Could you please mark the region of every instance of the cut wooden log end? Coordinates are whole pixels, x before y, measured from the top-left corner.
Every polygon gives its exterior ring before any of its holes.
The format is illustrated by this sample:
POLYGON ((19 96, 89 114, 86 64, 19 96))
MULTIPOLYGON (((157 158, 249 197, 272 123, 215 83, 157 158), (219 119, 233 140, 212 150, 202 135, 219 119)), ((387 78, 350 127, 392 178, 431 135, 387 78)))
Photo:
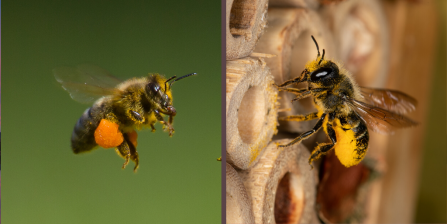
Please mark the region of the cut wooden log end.
POLYGON ((241 179, 235 169, 231 165, 227 163, 226 166, 226 222, 230 224, 250 224, 254 223, 254 217, 253 213, 251 200, 243 184, 241 179))
POLYGON ((293 7, 302 8, 317 9, 320 4, 320 1, 318 0, 270 0, 269 3, 269 7, 293 7))
MULTIPOLYGON (((317 56, 317 50, 315 45, 311 38, 311 34, 316 38, 321 49, 326 49, 326 58, 332 58, 337 54, 333 42, 333 37, 329 30, 316 13, 310 10, 295 8, 270 8, 268 11, 269 15, 268 20, 269 25, 266 29, 264 34, 260 39, 255 49, 256 52, 261 52, 269 54, 277 55, 277 57, 271 58, 266 58, 265 60, 275 78, 275 83, 280 84, 288 80, 299 76, 304 69, 307 62, 314 60, 317 56)), ((310 97, 293 103, 290 102, 296 95, 286 92, 279 92, 280 109, 285 110, 279 114, 279 117, 301 114, 306 114, 315 111, 310 97)), ((302 132, 310 129, 314 122, 280 122, 279 130, 291 132, 302 132)), ((306 86, 304 83, 298 86, 289 86, 302 88, 306 86)))
POLYGON ((226 129, 227 133, 227 161, 233 165, 240 169, 246 169, 255 164, 263 150, 276 132, 277 120, 277 90, 273 85, 273 79, 268 68, 262 58, 254 58, 249 57, 232 61, 227 61, 226 86, 226 117, 227 125, 226 129))
POLYGON ((355 79, 362 85, 377 87, 384 85, 386 81, 389 57, 389 47, 388 30, 385 15, 379 1, 373 0, 353 0, 349 1, 343 1, 337 4, 332 4, 325 6, 321 12, 322 16, 334 34, 335 41, 339 53, 338 57, 346 69, 355 75, 355 79))
POLYGON ((268 0, 228 0, 226 3, 226 59, 229 60, 245 57, 249 55, 253 50, 267 23, 267 14, 268 0))
POLYGON ((316 223, 318 222, 315 210, 316 184, 316 172, 309 167, 308 160, 310 153, 306 148, 300 144, 284 148, 277 148, 277 143, 284 144, 289 142, 293 139, 284 139, 277 141, 271 142, 256 165, 249 169, 238 172, 252 200, 255 223, 316 223))

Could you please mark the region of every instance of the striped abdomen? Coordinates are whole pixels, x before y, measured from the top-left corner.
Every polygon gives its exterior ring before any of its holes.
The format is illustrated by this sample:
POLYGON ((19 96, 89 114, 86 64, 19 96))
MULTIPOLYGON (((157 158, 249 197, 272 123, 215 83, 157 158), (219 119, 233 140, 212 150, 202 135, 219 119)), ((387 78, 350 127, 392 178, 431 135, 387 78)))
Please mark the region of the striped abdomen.
POLYGON ((88 108, 82 115, 78 120, 76 124, 72 133, 71 142, 72 149, 74 153, 78 153, 91 150, 97 145, 94 136, 94 132, 98 126, 99 122, 94 122, 92 114, 92 108, 88 108))
POLYGON ((99 100, 91 107, 86 110, 79 119, 76 124, 73 131, 71 139, 72 150, 76 153, 79 153, 92 150, 97 145, 95 140, 94 133, 100 122, 104 117, 108 112, 109 114, 111 107, 107 106, 110 102, 111 99, 106 97, 99 100))

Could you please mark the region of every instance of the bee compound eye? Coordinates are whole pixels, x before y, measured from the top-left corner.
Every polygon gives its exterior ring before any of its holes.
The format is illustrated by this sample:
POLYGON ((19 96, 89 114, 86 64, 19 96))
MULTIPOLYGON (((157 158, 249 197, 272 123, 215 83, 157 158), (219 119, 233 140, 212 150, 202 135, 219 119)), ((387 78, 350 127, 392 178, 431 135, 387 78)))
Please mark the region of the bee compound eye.
POLYGON ((317 81, 317 80, 325 78, 329 76, 333 73, 333 69, 331 68, 322 68, 315 70, 311 75, 311 80, 313 81, 317 81))
POLYGON ((147 91, 150 93, 157 93, 159 91, 160 87, 156 84, 152 82, 151 82, 147 84, 147 91))

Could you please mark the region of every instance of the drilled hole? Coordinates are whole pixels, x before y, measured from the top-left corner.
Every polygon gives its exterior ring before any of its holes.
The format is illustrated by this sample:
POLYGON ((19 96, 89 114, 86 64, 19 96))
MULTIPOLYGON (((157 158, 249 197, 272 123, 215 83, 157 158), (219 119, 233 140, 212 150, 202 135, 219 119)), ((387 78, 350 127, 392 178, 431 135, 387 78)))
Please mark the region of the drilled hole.
POLYGON ((284 176, 280 181, 277 190, 275 200, 274 211, 275 219, 276 223, 298 223, 301 217, 304 206, 304 193, 299 178, 295 175, 288 172, 284 176))
POLYGON ((247 144, 251 144, 255 142, 258 136, 261 131, 263 124, 266 120, 265 98, 261 87, 256 86, 248 89, 243 98, 240 106, 238 110, 238 128, 240 136, 243 142, 247 144))
POLYGON ((235 38, 241 36, 247 36, 251 34, 251 29, 254 24, 254 20, 256 15, 256 0, 234 0, 232 6, 230 13, 229 24, 230 28, 230 32, 235 38))

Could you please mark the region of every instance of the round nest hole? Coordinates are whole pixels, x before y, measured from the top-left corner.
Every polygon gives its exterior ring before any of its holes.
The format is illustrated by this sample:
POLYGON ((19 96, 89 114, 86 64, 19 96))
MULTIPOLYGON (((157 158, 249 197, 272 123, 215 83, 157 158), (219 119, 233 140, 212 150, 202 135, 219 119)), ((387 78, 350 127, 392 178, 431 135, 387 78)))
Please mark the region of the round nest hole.
POLYGON ((299 178, 295 175, 288 172, 284 176, 280 181, 277 189, 275 201, 274 210, 275 219, 276 223, 298 223, 300 220, 304 206, 304 193, 300 183, 299 182, 299 178))
POLYGON ((256 4, 256 0, 234 0, 232 6, 230 13, 229 24, 230 32, 233 37, 245 36, 250 35, 252 27, 254 23, 253 21, 256 15, 256 7, 252 6, 256 4))
POLYGON ((241 138, 243 142, 247 144, 251 144, 255 142, 259 135, 261 131, 263 124, 266 120, 266 112, 265 97, 261 87, 256 86, 248 89, 243 98, 240 106, 238 110, 238 130, 241 138))

